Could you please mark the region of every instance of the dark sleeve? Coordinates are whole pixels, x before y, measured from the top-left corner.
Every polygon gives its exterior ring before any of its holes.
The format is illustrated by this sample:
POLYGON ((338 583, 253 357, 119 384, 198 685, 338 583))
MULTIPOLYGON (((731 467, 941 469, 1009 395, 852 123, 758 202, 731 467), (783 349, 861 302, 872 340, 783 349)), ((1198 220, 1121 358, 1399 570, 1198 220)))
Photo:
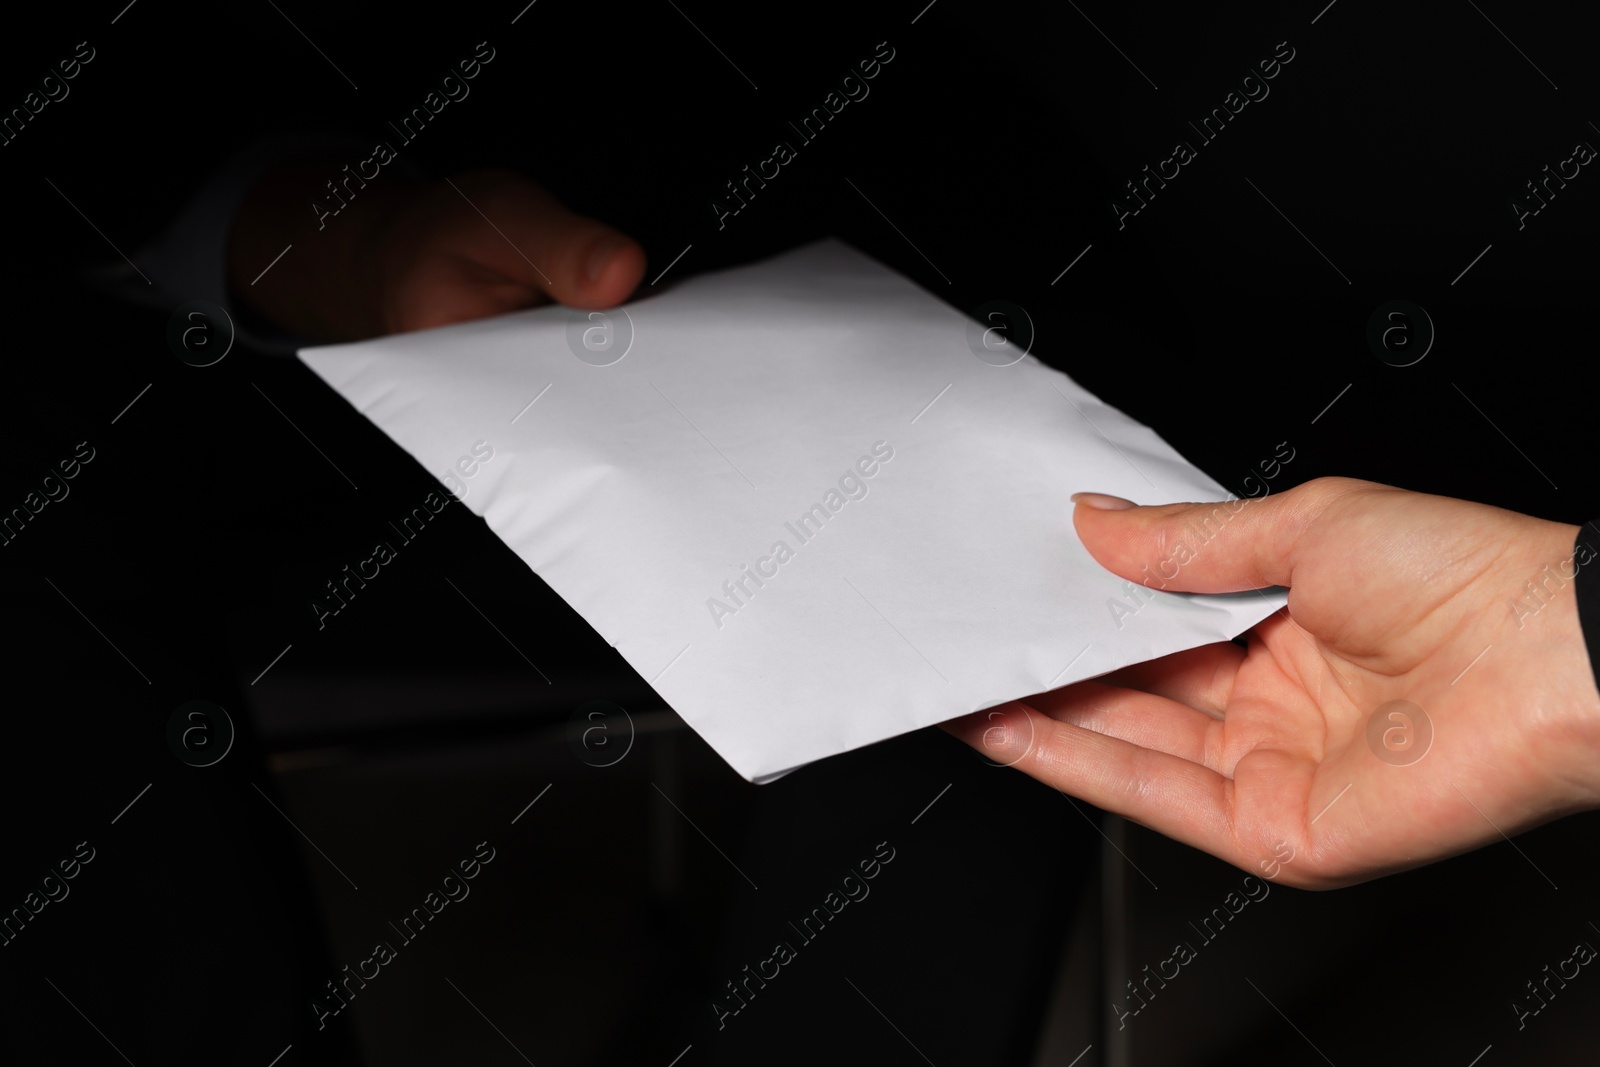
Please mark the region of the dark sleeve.
POLYGON ((1595 674, 1596 684, 1600 688, 1600 566, 1595 566, 1597 552, 1592 543, 1600 523, 1591 521, 1581 526, 1575 540, 1573 561, 1576 572, 1574 580, 1579 617, 1592 670, 1595 674))

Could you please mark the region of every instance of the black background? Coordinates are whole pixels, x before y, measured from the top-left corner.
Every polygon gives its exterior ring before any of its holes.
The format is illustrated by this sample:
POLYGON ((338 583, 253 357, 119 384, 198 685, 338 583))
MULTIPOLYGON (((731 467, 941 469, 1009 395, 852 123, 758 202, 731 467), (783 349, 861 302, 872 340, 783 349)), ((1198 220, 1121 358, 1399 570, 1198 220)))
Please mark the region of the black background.
MULTIPOLYGON (((1029 310, 1039 356, 1148 425, 1230 489, 1284 440, 1296 451, 1276 489, 1324 474, 1353 475, 1579 523, 1600 510, 1589 440, 1591 243, 1600 197, 1587 167, 1520 230, 1510 200, 1581 141, 1597 142, 1592 15, 1500 4, 1233 4, 1224 9, 1008 4, 813 5, 470 3, 425 10, 259 3, 224 6, 113 3, 5 17, 0 107, 11 108, 84 39, 98 54, 1 155, 8 311, 0 507, 10 509, 83 439, 97 456, 3 553, 7 636, 4 909, 84 839, 98 856, 0 955, 2 1033, 21 1061, 254 1063, 339 1061, 519 1063, 708 1063, 1031 1063, 1064 952, 1085 974, 1136 972, 1238 882, 1238 872, 1130 826, 1107 825, 1137 869, 1106 870, 1099 816, 929 730, 835 759, 767 787, 748 786, 662 708, 645 683, 464 508, 447 508, 421 542, 322 632, 305 605, 386 519, 416 504, 435 482, 298 363, 238 347, 214 367, 185 366, 166 345, 168 306, 141 308, 100 291, 91 271, 135 255, 233 149, 269 131, 328 130, 377 139, 483 39, 498 56, 417 141, 406 161, 437 176, 484 164, 517 167, 644 242, 651 268, 687 277, 837 234, 964 310, 1004 298, 1029 310), (499 851, 465 900, 321 1032, 307 1001, 482 839, 499 851), (720 1033, 707 1000, 885 839, 898 850, 872 891, 720 1033), (883 40, 896 57, 795 162, 720 229, 709 201, 883 40), (1283 40, 1296 57, 1122 230, 1109 202, 1283 40), (197 697, 227 707, 241 737, 216 767, 184 767, 165 742, 171 710, 197 697), (638 747, 613 768, 587 767, 565 744, 568 716, 595 697, 633 712, 638 747), (1373 309, 1400 298, 1426 308, 1438 335, 1425 360, 1392 367, 1365 340, 1373 309), (1117 933, 1102 928, 1103 889, 1125 908, 1117 933)), ((1599 917, 1592 817, 1574 818, 1431 868, 1327 895, 1278 889, 1120 1033, 1103 987, 1069 998, 1066 1027, 1089 1063, 1416 1062, 1586 1062, 1596 979, 1579 979, 1520 1033, 1508 1004, 1599 917)), ((318 253, 310 228, 276 270, 318 253)))

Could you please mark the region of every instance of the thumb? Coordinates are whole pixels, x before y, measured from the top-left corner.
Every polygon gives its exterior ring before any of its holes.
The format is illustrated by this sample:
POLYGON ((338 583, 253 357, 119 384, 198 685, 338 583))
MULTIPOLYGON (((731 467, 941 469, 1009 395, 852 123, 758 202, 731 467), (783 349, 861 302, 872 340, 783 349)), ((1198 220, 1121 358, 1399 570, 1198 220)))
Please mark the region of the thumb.
POLYGON ((578 308, 605 309, 623 302, 639 284, 645 271, 645 254, 639 243, 604 223, 569 211, 552 193, 523 177, 500 170, 458 175, 452 183, 465 202, 459 214, 465 225, 457 239, 462 253, 494 269, 511 280, 548 295, 555 302, 578 308))
POLYGON ((1291 586, 1295 565, 1303 555, 1305 536, 1334 502, 1369 485, 1353 479, 1323 477, 1273 496, 1217 502, 1140 506, 1098 493, 1075 493, 1074 526, 1085 547, 1100 564, 1120 576, 1151 587, 1183 592, 1224 593, 1274 586, 1291 586))
POLYGON ((545 277, 537 278, 536 286, 558 303, 582 309, 608 309, 623 303, 639 285, 645 272, 645 254, 638 242, 605 224, 556 207, 540 219, 541 229, 529 241, 543 251, 545 277))

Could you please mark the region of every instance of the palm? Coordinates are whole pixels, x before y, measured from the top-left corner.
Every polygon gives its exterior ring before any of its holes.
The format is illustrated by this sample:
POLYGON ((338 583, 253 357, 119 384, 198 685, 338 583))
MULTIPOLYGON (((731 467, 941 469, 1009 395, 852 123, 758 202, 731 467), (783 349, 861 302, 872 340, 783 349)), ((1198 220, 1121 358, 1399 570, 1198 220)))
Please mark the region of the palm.
MULTIPOLYGON (((1355 882, 1474 847, 1593 801, 1576 773, 1550 787, 1575 737, 1551 726, 1560 710, 1593 698, 1571 590, 1519 624, 1508 603, 1542 567, 1571 555, 1572 529, 1458 501, 1358 485, 1319 509, 1316 522, 1294 532, 1290 606, 1249 631, 1247 651, 1231 643, 1206 646, 1021 701, 1010 731, 1018 768, 1243 867, 1308 887, 1355 882)), ((1236 581, 1239 552, 1257 566, 1260 546, 1217 542, 1205 549, 1173 585, 1210 592, 1265 583, 1236 581)), ((1120 572, 1128 545, 1096 543, 1098 559, 1120 572)), ((994 740, 994 712, 983 722, 956 728, 975 743, 994 740)))

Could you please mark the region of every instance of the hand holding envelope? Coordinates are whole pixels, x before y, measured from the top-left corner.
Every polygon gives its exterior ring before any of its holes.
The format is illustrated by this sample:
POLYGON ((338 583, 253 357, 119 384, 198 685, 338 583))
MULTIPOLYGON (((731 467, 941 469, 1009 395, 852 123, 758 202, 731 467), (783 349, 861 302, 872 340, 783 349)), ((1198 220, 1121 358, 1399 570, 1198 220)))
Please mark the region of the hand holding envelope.
POLYGON ((979 325, 855 250, 828 240, 746 268, 697 277, 608 313, 546 307, 442 328, 302 351, 304 362, 430 471, 446 470, 476 442, 489 442, 497 459, 476 476, 467 505, 582 616, 743 776, 765 782, 814 760, 1156 657, 1232 637, 1284 606, 1280 592, 1197 595, 1154 591, 1109 574, 1084 551, 1071 526, 1073 491, 1098 490, 1149 503, 1225 497, 1224 491, 1151 432, 1029 356, 1000 367, 975 355, 979 325))
POLYGON ((1138 579, 1163 557, 1187 559, 1168 587, 1207 594, 1276 586, 1289 588, 1292 605, 1250 629, 1246 646, 1219 641, 943 724, 993 760, 1271 880, 1312 889, 1351 884, 1491 843, 1557 816, 1600 807, 1600 697, 1595 671, 1600 659, 1600 579, 1579 572, 1595 559, 1592 524, 1578 526, 1355 479, 1323 476, 1239 508, 1222 535, 1192 553, 1193 530, 1221 508, 1209 503, 1142 506, 1095 493, 1080 494, 1073 522, 1084 543, 1110 572, 1138 579))

